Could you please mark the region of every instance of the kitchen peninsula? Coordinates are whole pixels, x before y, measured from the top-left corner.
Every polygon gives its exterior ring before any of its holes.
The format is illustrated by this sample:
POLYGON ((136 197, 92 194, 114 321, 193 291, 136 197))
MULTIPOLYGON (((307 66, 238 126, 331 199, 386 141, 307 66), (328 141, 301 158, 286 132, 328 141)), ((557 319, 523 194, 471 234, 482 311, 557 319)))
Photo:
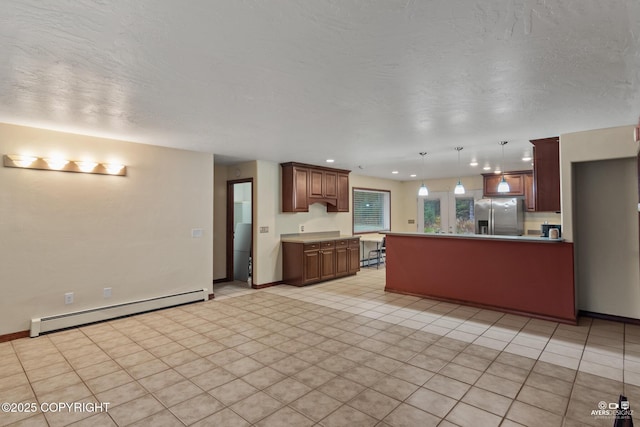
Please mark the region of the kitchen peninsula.
POLYGON ((386 233, 386 291, 408 294, 456 302, 567 323, 576 324, 576 318, 572 243, 537 237, 469 235, 403 233, 386 233))

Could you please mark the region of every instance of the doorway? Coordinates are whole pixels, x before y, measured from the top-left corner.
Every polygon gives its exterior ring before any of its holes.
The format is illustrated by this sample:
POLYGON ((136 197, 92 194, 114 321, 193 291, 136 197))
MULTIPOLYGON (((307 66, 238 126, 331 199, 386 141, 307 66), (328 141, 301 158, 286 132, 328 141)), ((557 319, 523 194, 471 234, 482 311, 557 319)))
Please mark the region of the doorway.
POLYGON ((635 158, 619 159, 573 163, 574 190, 573 218, 578 310, 634 318, 639 318, 640 289, 638 273, 637 192, 637 171, 635 158))
POLYGON ((463 195, 455 195, 450 192, 432 192, 429 196, 423 197, 418 197, 417 231, 420 233, 440 233, 475 234, 474 209, 474 205, 475 201, 480 199, 482 195, 481 191, 476 190, 472 190, 463 195))
POLYGON ((252 257, 253 237, 253 178, 227 181, 227 220, 226 271, 227 281, 241 281, 252 285, 252 277, 253 261, 252 257))

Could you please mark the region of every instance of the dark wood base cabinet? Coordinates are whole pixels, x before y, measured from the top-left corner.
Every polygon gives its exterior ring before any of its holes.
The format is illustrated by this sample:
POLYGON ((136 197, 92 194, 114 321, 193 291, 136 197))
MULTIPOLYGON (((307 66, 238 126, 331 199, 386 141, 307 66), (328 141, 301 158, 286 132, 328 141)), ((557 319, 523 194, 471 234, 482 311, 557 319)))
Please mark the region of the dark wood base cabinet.
POLYGON ((336 239, 336 240, 316 242, 283 242, 283 282, 290 285, 301 286, 355 274, 360 270, 360 250, 359 239, 336 239))

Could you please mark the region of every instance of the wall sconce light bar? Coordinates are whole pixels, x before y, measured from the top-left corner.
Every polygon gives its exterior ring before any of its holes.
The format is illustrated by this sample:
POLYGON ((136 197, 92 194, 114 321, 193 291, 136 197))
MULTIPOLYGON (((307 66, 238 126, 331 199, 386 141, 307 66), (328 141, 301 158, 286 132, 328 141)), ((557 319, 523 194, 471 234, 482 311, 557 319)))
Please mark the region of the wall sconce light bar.
POLYGON ((109 175, 120 176, 126 176, 127 170, 126 165, 107 163, 101 163, 86 161, 74 161, 56 158, 47 158, 18 155, 3 155, 3 162, 5 167, 23 168, 32 169, 61 171, 66 172, 85 173, 109 175))

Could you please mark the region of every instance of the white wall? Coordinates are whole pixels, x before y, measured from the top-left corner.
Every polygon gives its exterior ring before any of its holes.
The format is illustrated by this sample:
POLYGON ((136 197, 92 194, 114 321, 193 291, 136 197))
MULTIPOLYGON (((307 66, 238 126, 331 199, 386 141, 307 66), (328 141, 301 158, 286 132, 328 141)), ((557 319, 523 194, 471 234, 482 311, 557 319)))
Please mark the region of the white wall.
POLYGON ((214 165, 214 201, 213 203, 214 215, 213 261, 213 280, 224 279, 226 276, 226 226, 227 180, 228 173, 227 166, 221 165, 214 165))
POLYGON ((574 246, 576 258, 576 281, 578 285, 578 309, 633 318, 640 318, 640 269, 637 201, 638 195, 636 158, 619 159, 574 163, 575 190, 574 195, 574 246))
POLYGON ((573 171, 572 164, 578 162, 636 157, 638 150, 638 145, 633 139, 634 126, 624 126, 565 134, 560 135, 560 162, 561 184, 561 206, 563 230, 563 237, 569 241, 573 241, 573 171))
POLYGON ((0 335, 29 329, 31 318, 196 289, 211 288, 212 271, 213 155, 4 124, 0 124, 0 154, 25 154, 48 156, 58 153, 67 159, 118 162, 127 165, 128 177, 8 168, 0 166, 0 270, 3 295, 0 299, 0 335), (204 238, 191 239, 191 228, 203 228, 204 238), (75 292, 75 304, 64 305, 65 292, 75 292), (103 299, 103 287, 112 287, 113 297, 103 299))
MULTIPOLYGON (((577 255, 575 268, 577 296, 579 304, 578 309, 628 317, 640 318, 640 298, 638 290, 640 279, 638 252, 638 213, 634 208, 638 202, 637 185, 637 172, 624 174, 615 185, 608 185, 604 179, 575 181, 575 167, 577 163, 616 159, 626 159, 627 166, 636 161, 638 146, 633 139, 634 125, 566 134, 560 135, 561 193, 561 205, 563 229, 563 236, 567 241, 575 241, 574 251, 585 250, 594 256, 602 256, 606 262, 598 264, 598 280, 585 280, 589 273, 589 266, 577 255), (577 215, 575 202, 577 185, 581 193, 602 195, 603 204, 610 200, 627 200, 630 208, 624 212, 617 212, 608 217, 607 221, 614 221, 616 226, 624 228, 627 239, 623 241, 606 239, 591 243, 585 249, 579 242, 581 235, 590 231, 581 229, 579 235, 574 224, 577 215)), ((618 204, 610 209, 620 209, 618 204)))

